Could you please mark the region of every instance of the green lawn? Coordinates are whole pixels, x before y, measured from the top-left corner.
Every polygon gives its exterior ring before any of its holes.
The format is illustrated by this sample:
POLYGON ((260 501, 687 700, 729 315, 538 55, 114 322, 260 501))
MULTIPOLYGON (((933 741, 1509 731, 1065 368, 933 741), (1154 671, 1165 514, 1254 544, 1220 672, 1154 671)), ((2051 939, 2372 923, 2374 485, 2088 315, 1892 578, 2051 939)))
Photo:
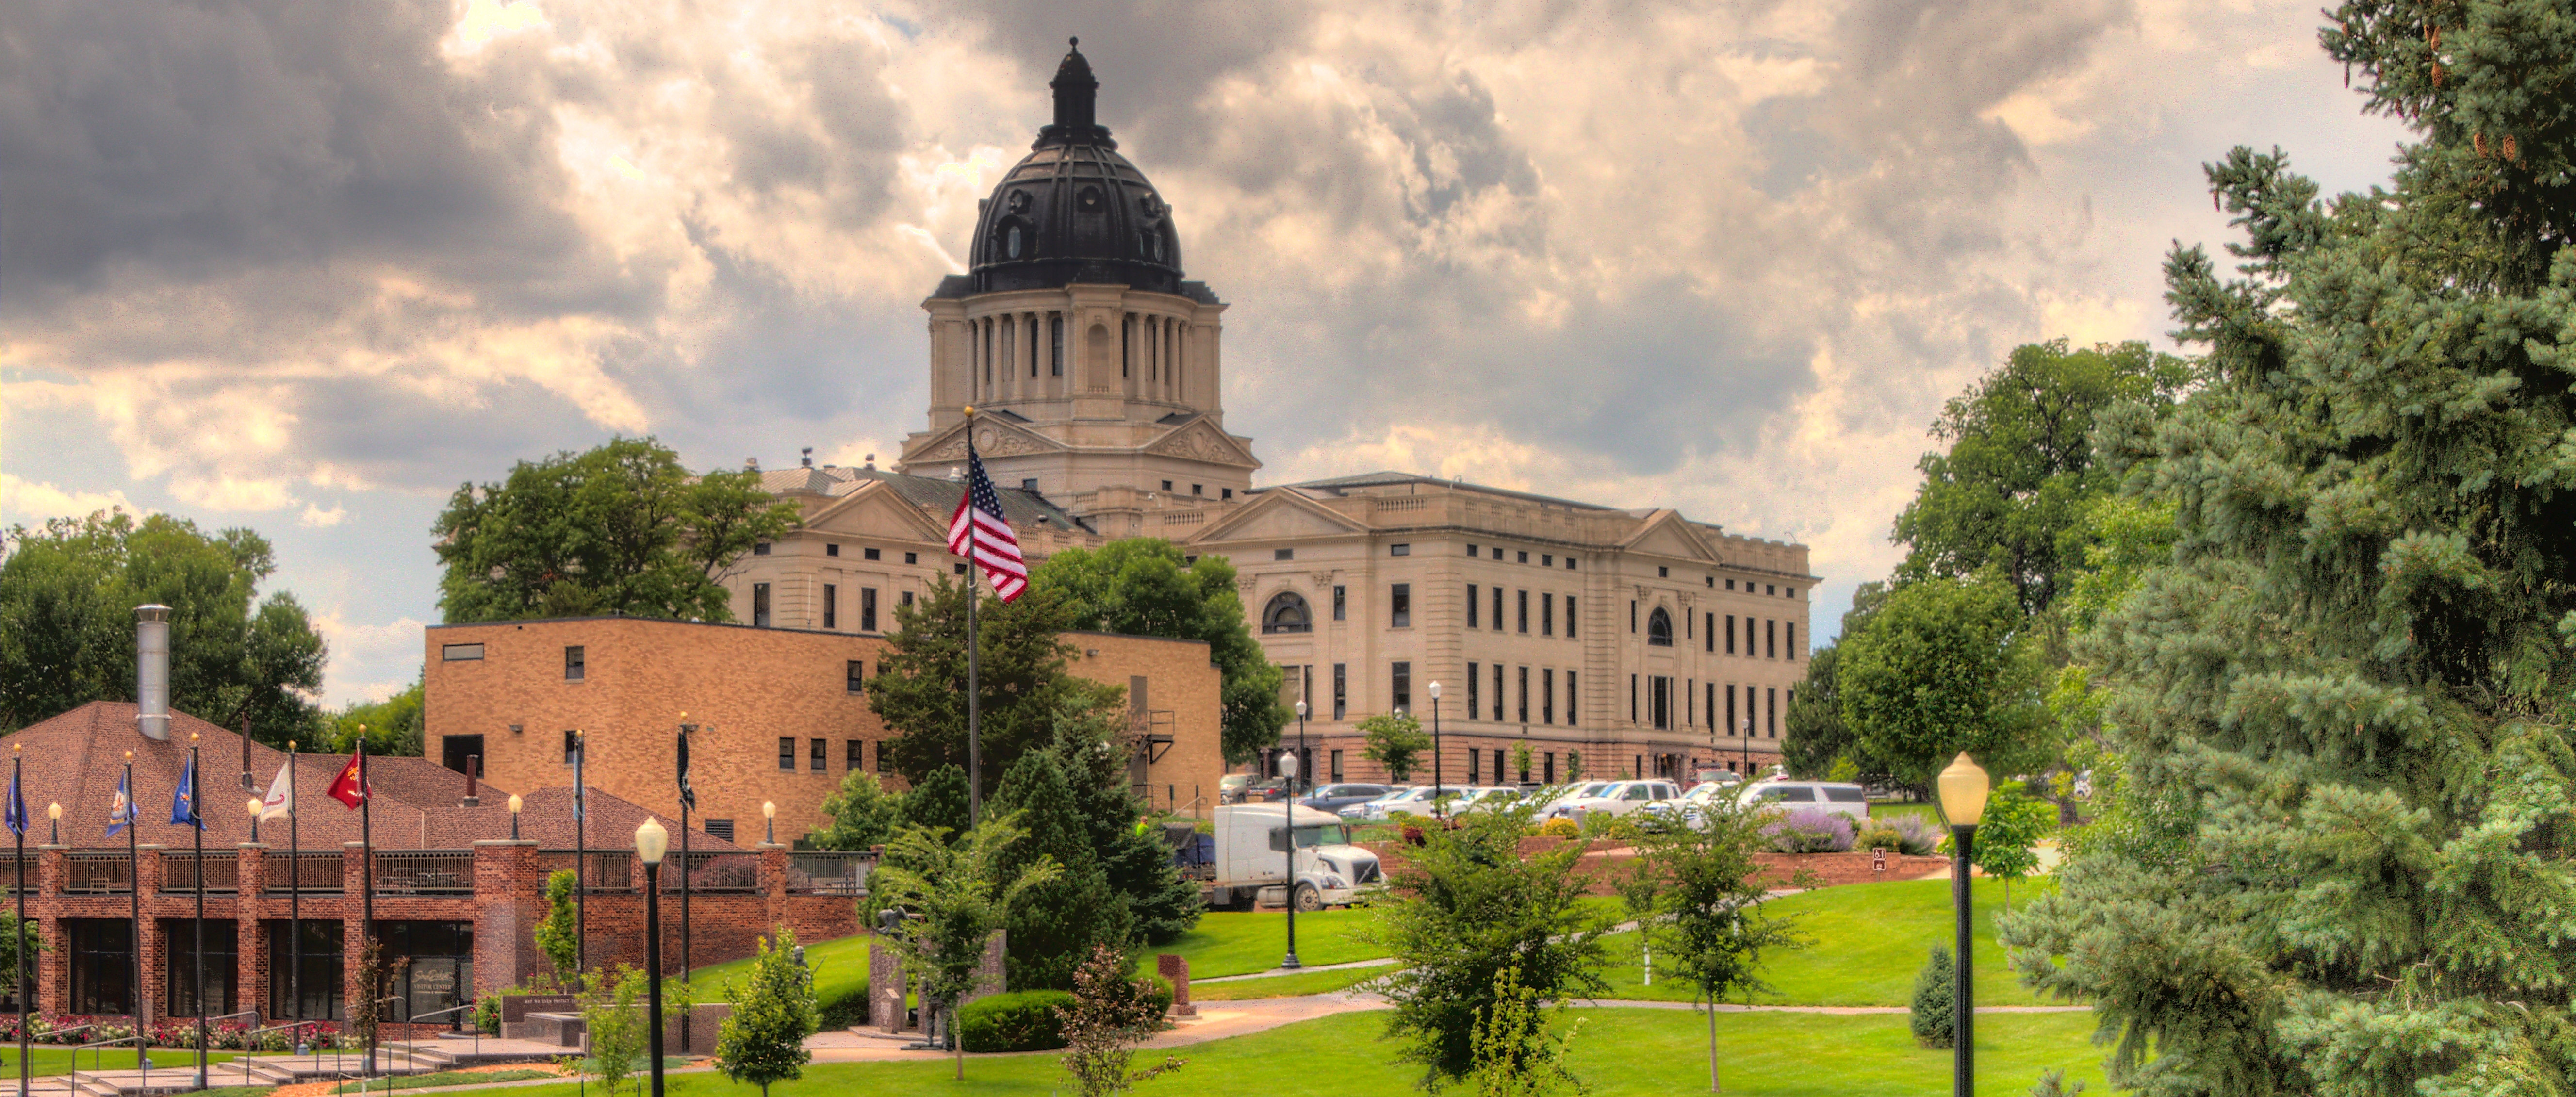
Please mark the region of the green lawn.
POLYGON ((1946 827, 1945 821, 1936 804, 1928 802, 1877 801, 1870 804, 1869 813, 1872 818, 1889 819, 1906 815, 1916 816, 1937 827, 1946 827))
MULTIPOLYGON (((1188 959, 1193 979, 1267 971, 1276 967, 1286 951, 1286 916, 1284 912, 1209 912, 1202 915, 1196 928, 1169 945, 1142 948, 1146 966, 1151 968, 1153 953, 1176 953, 1188 959)), ((1385 951, 1354 939, 1353 932, 1377 918, 1377 909, 1361 907, 1297 914, 1297 952, 1302 962, 1313 966, 1383 957, 1385 951)))
MULTIPOLYGON (((1913 1097, 1947 1090, 1952 1056, 1915 1046, 1901 1016, 1826 1016, 1799 1014, 1721 1014, 1717 1019, 1719 1060, 1727 1094, 1743 1097, 1913 1097)), ((1176 1049, 1188 1066, 1136 1088, 1137 1097, 1175 1097, 1244 1088, 1253 1077, 1266 1097, 1414 1097, 1419 1070, 1394 1061, 1394 1046, 1381 1041, 1383 1013, 1358 1013, 1289 1025, 1258 1034, 1176 1049)), ((1575 1048, 1576 1069, 1598 1097, 1707 1092, 1706 1015, 1684 1010, 1584 1009, 1575 1048)), ((802 1080, 773 1086, 769 1097, 816 1097, 844 1093, 923 1093, 1051 1097, 1065 1091, 1065 1078, 1055 1054, 968 1057, 964 1085, 952 1083, 950 1061, 808 1065, 802 1080)), ((1979 1089, 1994 1094, 2026 1092, 2044 1069, 2062 1067, 2097 1093, 2105 1091, 2098 1050, 2088 1045, 2089 1015, 1983 1015, 1977 1020, 1979 1089)), ((669 1076, 670 1097, 754 1097, 759 1090, 704 1073, 669 1076)), ((560 1084, 507 1090, 510 1097, 575 1097, 575 1086, 560 1084)))
MULTIPOLYGON (((74 1069, 74 1049, 66 1046, 39 1045, 34 1046, 34 1074, 39 1076, 65 1074, 74 1069)), ((123 1049, 105 1049, 101 1052, 78 1052, 78 1069, 131 1070, 137 1065, 134 1051, 130 1047, 123 1049)), ((151 1055, 154 1070, 170 1069, 193 1071, 196 1060, 194 1051, 176 1048, 154 1048, 151 1055)), ((14 1042, 0 1047, 0 1080, 15 1077, 18 1069, 17 1049, 14 1042)), ((240 1054, 233 1051, 215 1051, 208 1054, 210 1063, 228 1062, 240 1054)))
MULTIPOLYGON (((850 1002, 842 1009, 863 1008, 868 978, 868 945, 873 936, 860 934, 818 942, 804 942, 808 964, 815 966, 815 991, 818 999, 829 1013, 836 1004, 850 1002)), ((695 970, 691 980, 702 1001, 725 1001, 724 985, 727 980, 746 982, 753 960, 747 958, 695 970)))
POLYGON ((329 1091, 333 1094, 379 1093, 395 1090, 499 1083, 557 1076, 556 1069, 532 1069, 492 1071, 446 1071, 395 1078, 381 1078, 368 1081, 343 1083, 329 1091))
POLYGON ((1228 1001, 1318 994, 1347 989, 1357 984, 1395 970, 1392 965, 1378 965, 1369 967, 1337 969, 1207 984, 1193 982, 1192 999, 1199 1002, 1228 1001))
MULTIPOLYGON (((1801 929, 1816 943, 1809 948, 1767 955, 1763 975, 1779 992, 1756 997, 1759 1003, 1806 1005, 1901 1006, 1909 1004, 1913 981, 1933 944, 1950 944, 1955 934, 1949 880, 1922 880, 1837 886, 1771 900, 1765 908, 1777 913, 1801 915, 1801 929)), ((1982 1005, 2058 1004, 2017 986, 1993 937, 1993 917, 2001 908, 2003 889, 1999 879, 1974 880, 1977 949, 1973 958, 1976 999, 1982 1005)), ((1666 979, 1669 969, 1659 964, 1655 985, 1643 987, 1638 938, 1634 933, 1613 935, 1609 943, 1620 964, 1604 972, 1615 998, 1686 1001, 1692 996, 1687 986, 1666 979)), ((2017 905, 2050 884, 2028 879, 2012 888, 2017 905)))

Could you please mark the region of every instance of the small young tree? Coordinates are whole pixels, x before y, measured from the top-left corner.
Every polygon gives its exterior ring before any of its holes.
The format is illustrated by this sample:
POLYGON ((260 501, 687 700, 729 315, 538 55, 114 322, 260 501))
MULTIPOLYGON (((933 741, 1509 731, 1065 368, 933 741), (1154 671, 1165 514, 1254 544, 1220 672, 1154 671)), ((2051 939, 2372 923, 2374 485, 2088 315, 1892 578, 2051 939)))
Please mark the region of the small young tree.
POLYGON ((647 982, 632 966, 620 963, 613 968, 582 973, 582 988, 577 998, 589 1039, 591 1071, 600 1078, 611 1097, 645 1064, 647 1032, 640 996, 647 982))
POLYGON ((2056 825, 2057 812, 2050 804, 2025 794, 2019 782, 1996 787, 1974 835, 1974 865, 2004 882, 2004 911, 2010 911, 2010 883, 2031 874, 2040 864, 2033 847, 2056 825))
POLYGON ((1358 727, 1365 737, 1363 756, 1385 768, 1391 780, 1400 784, 1409 780, 1421 754, 1429 749, 1431 742, 1418 721, 1409 712, 1373 714, 1359 722, 1358 727))
MULTIPOLYGON (((1515 744, 1509 753, 1515 769, 1515 774, 1526 774, 1532 771, 1533 752, 1526 740, 1515 744)), ((1497 774, 1497 783, 1504 783, 1505 775, 1497 774)))
MULTIPOLYGON (((1768 847, 1763 830, 1769 814, 1720 796, 1702 807, 1698 825, 1658 828, 1638 834, 1636 872, 1620 886, 1627 906, 1650 946, 1668 958, 1677 975, 1693 984, 1696 999, 1707 1004, 1711 1091, 1721 1092, 1716 1049, 1715 1005, 1731 992, 1768 989, 1757 974, 1764 950, 1802 948, 1807 942, 1797 930, 1794 918, 1770 915, 1762 904, 1767 890, 1753 854, 1768 847)), ((1814 886, 1809 874, 1802 872, 1794 885, 1814 886)))
POLYGON ((560 870, 548 876, 543 893, 544 913, 533 930, 534 942, 548 960, 557 986, 576 989, 577 967, 580 944, 578 934, 578 905, 582 900, 575 894, 578 878, 573 870, 560 870))
POLYGON ((1534 992, 1519 984, 1517 968, 1506 967, 1496 976, 1492 1004, 1479 1012, 1472 1035, 1471 1085, 1478 1097, 1541 1097, 1562 1088, 1584 1093, 1585 1087, 1566 1067, 1568 1052, 1581 1024, 1579 1020, 1556 1031, 1550 1019, 1561 1018, 1568 1008, 1561 998, 1543 1011, 1534 992))
POLYGON ((1473 1066, 1474 1031, 1479 1017, 1494 1004, 1496 979, 1505 968, 1515 968, 1517 983, 1545 1000, 1598 995, 1608 988, 1596 972, 1607 960, 1602 940, 1613 918, 1582 903, 1588 884, 1576 871, 1584 847, 1572 841, 1524 858, 1517 846, 1529 829, 1535 804, 1460 815, 1457 828, 1431 828, 1390 883, 1407 901, 1389 907, 1383 917, 1356 934, 1394 957, 1398 970, 1378 980, 1378 988, 1390 1001, 1388 1036, 1403 1042, 1402 1059, 1426 1067, 1426 1083, 1466 1077, 1473 1066))
MULTIPOLYGON (((1010 910, 1031 890, 1056 880, 1060 870, 1046 859, 1018 867, 1016 876, 1003 883, 1006 856, 1024 833, 1013 817, 989 818, 951 844, 943 831, 910 827, 898 833, 869 882, 874 902, 903 916, 883 937, 917 987, 924 1005, 945 1004, 954 1020, 956 1007, 976 983, 987 939, 1006 924, 1010 910)), ((963 1040, 957 1040, 956 1079, 963 1080, 963 1040)))
POLYGON ((802 1042, 820 1028, 820 1012, 813 988, 813 971, 794 960, 795 938, 792 930, 781 926, 774 946, 769 939, 758 939, 748 984, 738 989, 729 982, 725 989, 735 1008, 720 1028, 715 1064, 731 1081, 758 1085, 766 1097, 771 1083, 798 1079, 812 1054, 802 1042))
POLYGON ((1136 1046, 1169 1026, 1151 981, 1126 977, 1124 955, 1106 945, 1094 945, 1087 960, 1076 970, 1073 1008, 1055 1007, 1068 1045, 1062 1062, 1083 1097, 1106 1097, 1184 1065, 1186 1060, 1169 1056, 1159 1065, 1138 1070, 1130 1068, 1136 1046))
POLYGON ((38 962, 33 954, 52 950, 42 938, 36 920, 20 920, 15 910, 0 911, 0 991, 15 992, 22 955, 31 976, 38 962))
POLYGON ((1926 1047, 1945 1049, 1954 1046, 1956 1037, 1955 1011, 1956 999, 1955 961, 1947 946, 1934 945, 1924 966, 1920 970, 1914 985, 1910 1009, 1910 1028, 1917 1041, 1926 1047))
POLYGON ((1580 783, 1583 779, 1582 756, 1579 751, 1568 751, 1566 755, 1566 773, 1565 778, 1568 783, 1580 783))

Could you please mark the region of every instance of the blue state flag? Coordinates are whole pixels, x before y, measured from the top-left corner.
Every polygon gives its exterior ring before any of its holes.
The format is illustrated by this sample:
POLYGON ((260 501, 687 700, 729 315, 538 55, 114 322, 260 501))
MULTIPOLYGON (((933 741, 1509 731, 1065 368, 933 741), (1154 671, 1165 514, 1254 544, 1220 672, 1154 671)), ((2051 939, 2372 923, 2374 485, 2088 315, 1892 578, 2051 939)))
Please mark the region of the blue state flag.
POLYGON ((202 815, 196 810, 197 782, 197 770, 196 759, 193 752, 185 766, 174 793, 169 821, 175 825, 194 825, 201 829, 205 826, 202 815))
POLYGON ((121 777, 112 803, 105 834, 110 837, 116 836, 134 822, 136 815, 130 787, 130 775, 121 777))
POLYGON ((5 811, 0 813, 0 820, 14 835, 23 838, 27 832, 29 820, 19 774, 13 773, 9 787, 5 811))

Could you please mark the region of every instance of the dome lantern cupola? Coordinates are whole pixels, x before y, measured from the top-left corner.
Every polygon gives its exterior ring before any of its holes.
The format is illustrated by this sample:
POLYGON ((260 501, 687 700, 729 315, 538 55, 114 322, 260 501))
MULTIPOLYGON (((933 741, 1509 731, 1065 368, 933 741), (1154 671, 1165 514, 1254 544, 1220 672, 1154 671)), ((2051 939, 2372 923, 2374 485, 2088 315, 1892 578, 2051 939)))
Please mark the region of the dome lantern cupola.
POLYGON ((1072 284, 1117 284, 1151 292, 1181 295, 1183 275, 1172 211, 1140 169, 1119 154, 1107 128, 1096 121, 1097 80, 1076 39, 1052 78, 1053 121, 1041 129, 1030 154, 1008 171, 979 211, 969 278, 972 293, 1063 287, 1072 284))

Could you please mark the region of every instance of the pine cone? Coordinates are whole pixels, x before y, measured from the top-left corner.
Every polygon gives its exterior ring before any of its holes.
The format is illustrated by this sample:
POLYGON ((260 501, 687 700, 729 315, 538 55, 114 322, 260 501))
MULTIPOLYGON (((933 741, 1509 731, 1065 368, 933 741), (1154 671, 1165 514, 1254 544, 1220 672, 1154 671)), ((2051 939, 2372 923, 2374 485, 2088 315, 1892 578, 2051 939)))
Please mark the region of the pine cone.
POLYGON ((2518 162, 2518 147, 2515 135, 2508 134, 2504 136, 2502 148, 2504 157, 2508 160, 2518 162))
POLYGON ((2479 157, 2483 157, 2487 155, 2486 143, 2482 132, 2473 133, 2473 147, 2479 157))

